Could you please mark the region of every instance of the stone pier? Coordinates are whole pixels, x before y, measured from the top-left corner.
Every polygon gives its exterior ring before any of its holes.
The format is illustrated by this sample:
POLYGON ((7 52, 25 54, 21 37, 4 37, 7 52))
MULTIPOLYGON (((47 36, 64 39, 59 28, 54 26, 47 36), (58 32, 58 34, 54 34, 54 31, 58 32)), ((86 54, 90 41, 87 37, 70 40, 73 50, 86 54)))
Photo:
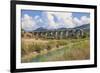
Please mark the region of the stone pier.
POLYGON ((26 37, 27 36, 28 37, 35 38, 39 39, 37 38, 50 39, 61 39, 72 38, 76 37, 77 38, 82 37, 84 35, 84 31, 81 29, 70 29, 68 30, 56 31, 57 30, 53 31, 46 31, 42 32, 44 31, 36 32, 37 31, 29 32, 24 32, 24 36, 26 37))

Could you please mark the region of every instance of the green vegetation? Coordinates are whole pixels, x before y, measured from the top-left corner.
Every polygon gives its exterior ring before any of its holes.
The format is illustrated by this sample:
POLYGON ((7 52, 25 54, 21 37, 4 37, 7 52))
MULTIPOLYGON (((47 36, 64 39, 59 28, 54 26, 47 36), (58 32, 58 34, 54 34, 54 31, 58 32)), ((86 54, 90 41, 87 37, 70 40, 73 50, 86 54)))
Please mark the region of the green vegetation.
POLYGON ((26 39, 22 40, 22 51, 21 56, 22 54, 22 60, 20 61, 25 62, 42 62, 53 61, 57 61, 72 60, 76 60, 89 59, 90 55, 90 48, 89 43, 90 45, 89 40, 89 38, 81 38, 77 39, 69 39, 63 40, 65 39, 61 40, 42 40, 42 41, 41 43, 39 39, 39 42, 33 41, 29 43, 26 43, 28 42, 24 40, 26 39))

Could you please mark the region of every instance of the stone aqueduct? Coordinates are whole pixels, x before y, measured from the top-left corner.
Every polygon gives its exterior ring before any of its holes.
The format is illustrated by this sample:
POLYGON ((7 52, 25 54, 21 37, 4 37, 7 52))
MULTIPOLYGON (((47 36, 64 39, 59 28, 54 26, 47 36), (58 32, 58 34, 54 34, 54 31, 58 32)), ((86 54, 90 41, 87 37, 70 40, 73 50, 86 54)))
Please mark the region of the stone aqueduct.
POLYGON ((69 30, 55 31, 57 30, 53 31, 41 31, 27 32, 22 32, 22 37, 35 38, 39 38, 52 39, 60 39, 73 38, 78 38, 84 36, 84 30, 80 29, 69 29, 71 30, 67 29, 69 30))

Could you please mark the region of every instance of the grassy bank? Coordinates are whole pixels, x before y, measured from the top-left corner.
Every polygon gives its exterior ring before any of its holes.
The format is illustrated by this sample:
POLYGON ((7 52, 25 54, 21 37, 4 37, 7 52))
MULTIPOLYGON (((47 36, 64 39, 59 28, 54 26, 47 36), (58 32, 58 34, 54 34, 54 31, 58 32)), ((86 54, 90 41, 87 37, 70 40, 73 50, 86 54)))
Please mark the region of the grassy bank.
POLYGON ((75 39, 59 40, 34 40, 33 42, 33 39, 28 40, 26 39, 22 39, 22 54, 21 52, 22 56, 22 60, 20 61, 25 62, 42 62, 53 61, 57 61, 72 60, 78 60, 89 59, 90 55, 90 47, 89 45, 90 43, 88 38, 83 38, 85 39, 75 39))

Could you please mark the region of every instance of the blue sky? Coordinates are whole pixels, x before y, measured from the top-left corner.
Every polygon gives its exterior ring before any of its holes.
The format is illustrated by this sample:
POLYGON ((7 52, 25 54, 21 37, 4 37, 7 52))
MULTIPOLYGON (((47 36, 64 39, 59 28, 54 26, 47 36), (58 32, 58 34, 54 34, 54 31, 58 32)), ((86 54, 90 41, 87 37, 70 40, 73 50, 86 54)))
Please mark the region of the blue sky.
POLYGON ((80 12, 72 12, 73 17, 76 17, 80 19, 81 16, 85 16, 90 17, 90 13, 86 13, 82 12, 84 13, 80 12))
MULTIPOLYGON (((41 17, 42 17, 42 13, 45 11, 33 10, 23 10, 21 11, 21 15, 23 18, 24 14, 28 14, 30 16, 34 17, 38 15, 41 17)), ((90 13, 80 12, 72 12, 73 17, 76 17, 80 19, 81 16, 85 16, 90 17, 90 13)), ((62 13, 63 13, 63 12, 62 11, 62 13)))
POLYGON ((34 17, 38 15, 41 16, 43 11, 39 11, 38 9, 38 11, 34 10, 23 10, 21 11, 21 15, 23 18, 24 14, 28 14, 30 16, 34 17))
POLYGON ((25 30, 30 30, 28 31, 33 30, 34 30, 40 27, 42 27, 48 29, 55 29, 63 27, 67 28, 71 28, 85 24, 89 24, 90 14, 91 13, 79 12, 60 12, 48 11, 44 11, 40 10, 42 11, 37 10, 39 11, 35 10, 21 10, 21 16, 22 22, 21 20, 22 28, 25 30))

